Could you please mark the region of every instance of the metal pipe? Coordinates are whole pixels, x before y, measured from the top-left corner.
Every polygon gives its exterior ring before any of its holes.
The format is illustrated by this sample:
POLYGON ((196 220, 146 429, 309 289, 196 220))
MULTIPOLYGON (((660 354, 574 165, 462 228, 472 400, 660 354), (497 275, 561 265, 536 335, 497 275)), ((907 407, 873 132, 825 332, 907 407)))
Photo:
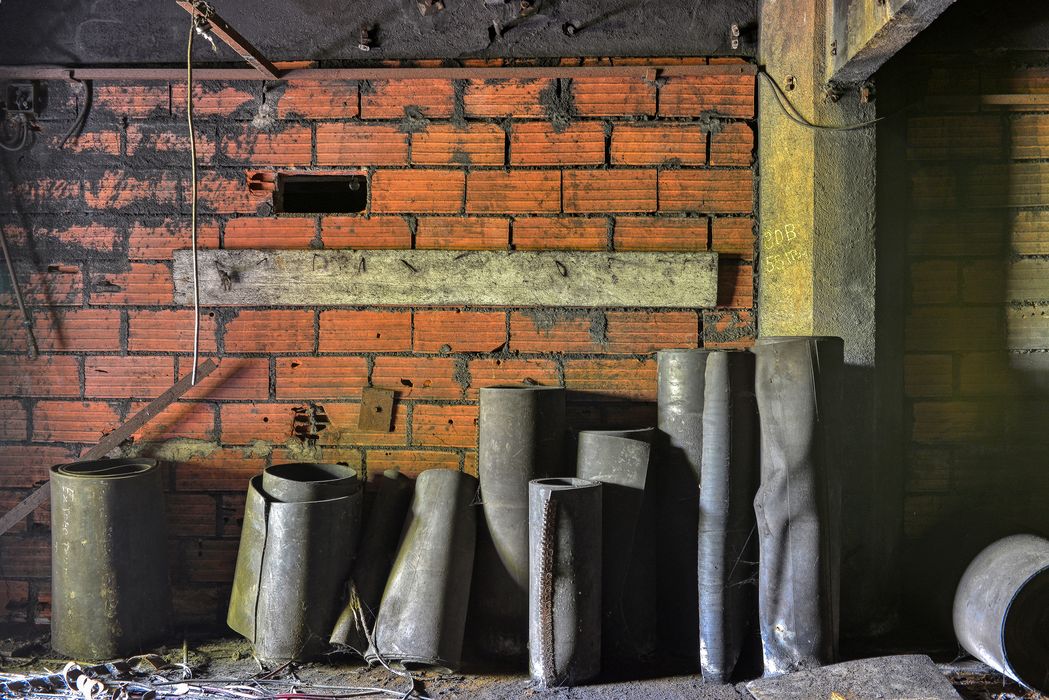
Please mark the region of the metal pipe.
POLYGON ((529 667, 532 678, 539 686, 547 688, 578 685, 596 677, 601 671, 601 615, 602 485, 597 482, 572 478, 536 479, 529 484, 529 546, 530 566, 529 589, 529 667))
POLYGON ((761 456, 761 483, 755 502, 759 544, 759 616, 766 677, 832 663, 836 658, 839 621, 840 534, 840 448, 844 363, 841 337, 774 337, 759 339, 753 349, 756 356, 756 393, 759 412, 761 456))
POLYGON ((241 540, 227 621, 230 627, 253 643, 257 657, 276 660, 305 659, 325 650, 341 606, 343 591, 349 577, 358 538, 362 497, 360 483, 354 468, 336 464, 295 463, 272 466, 249 482, 241 540))
POLYGON ((34 332, 33 323, 26 307, 24 301, 15 271, 5 231, 2 225, 0 225, 0 246, 4 255, 8 272, 16 302, 23 320, 22 325, 26 329, 28 354, 31 359, 35 359, 39 353, 38 347, 34 332))
POLYGON ((1049 564, 1049 540, 1033 535, 1014 535, 1000 540, 986 548, 972 561, 960 581, 954 600, 954 628, 959 642, 969 653, 1030 689, 1044 694, 1049 692, 1049 564))
POLYGON ((479 535, 471 616, 471 638, 481 655, 524 659, 528 638, 528 484, 532 479, 567 475, 570 468, 565 454, 566 410, 564 388, 536 386, 503 386, 480 389, 478 467, 484 519, 479 535))
POLYGON ((699 518, 698 561, 700 627, 700 668, 705 681, 724 684, 730 680, 743 647, 751 621, 755 598, 756 525, 753 504, 758 479, 757 470, 756 409, 754 385, 754 355, 746 352, 711 352, 706 360, 703 412, 703 440, 699 518))
POLYGON ((383 594, 373 634, 373 643, 365 657, 371 663, 381 660, 395 668, 410 670, 422 668, 451 673, 459 666, 469 601, 476 531, 475 499, 478 480, 465 473, 444 469, 431 469, 420 474, 416 481, 414 497, 404 528, 396 558, 383 594))
POLYGON ((363 655, 368 647, 367 635, 373 627, 384 589, 395 557, 400 536, 411 502, 413 482, 397 470, 383 471, 377 495, 371 509, 353 567, 347 603, 337 621, 330 641, 356 650, 363 655))
POLYGON ((659 601, 659 634, 665 653, 687 659, 698 669, 700 656, 699 635, 698 548, 699 495, 703 448, 703 409, 706 363, 709 352, 704 350, 662 350, 657 355, 658 377, 658 403, 657 468, 652 475, 658 511, 659 538, 657 542, 659 601))
POLYGON ((151 645, 164 639, 170 621, 171 599, 161 469, 153 459, 117 459, 82 462, 55 466, 50 469, 52 489, 52 598, 51 647, 68 658, 99 660, 124 657, 148 651, 151 645))
POLYGON ((656 652, 657 626, 657 595, 655 543, 655 506, 646 493, 653 428, 629 430, 592 430, 579 432, 577 464, 577 477, 602 484, 602 663, 605 668, 628 671, 651 660, 656 652))

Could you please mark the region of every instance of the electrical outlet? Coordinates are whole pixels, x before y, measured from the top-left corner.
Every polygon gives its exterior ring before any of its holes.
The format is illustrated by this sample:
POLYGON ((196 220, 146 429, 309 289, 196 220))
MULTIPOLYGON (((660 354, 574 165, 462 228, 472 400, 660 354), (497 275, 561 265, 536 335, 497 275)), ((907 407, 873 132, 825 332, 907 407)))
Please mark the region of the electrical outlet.
POLYGON ((31 82, 15 82, 7 84, 5 103, 5 110, 9 113, 17 113, 36 114, 37 110, 38 100, 37 92, 35 84, 31 82))

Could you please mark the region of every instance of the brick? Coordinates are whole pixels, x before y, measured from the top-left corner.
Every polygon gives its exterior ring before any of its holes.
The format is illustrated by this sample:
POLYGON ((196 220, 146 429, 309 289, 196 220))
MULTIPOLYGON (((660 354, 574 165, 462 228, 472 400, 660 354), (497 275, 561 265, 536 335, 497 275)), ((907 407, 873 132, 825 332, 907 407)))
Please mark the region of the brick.
POLYGON ((56 401, 37 401, 33 409, 33 423, 32 440, 46 442, 97 443, 104 433, 111 431, 120 423, 120 417, 111 404, 102 402, 56 401))
POLYGON ((82 211, 84 193, 80 181, 52 178, 38 178, 31 180, 23 180, 14 184, 13 189, 14 197, 6 197, 0 204, 2 211, 15 212, 44 212, 48 213, 82 211))
POLYGON ((466 398, 477 401, 480 388, 509 384, 531 384, 549 386, 560 386, 560 380, 557 367, 553 360, 543 359, 490 358, 470 360, 469 367, 471 382, 466 398))
POLYGON ((49 539, 40 537, 30 538, 23 538, 5 537, 0 542, 0 558, 4 563, 4 576, 44 579, 50 578, 51 572, 51 549, 49 539))
MULTIPOLYGON (((1004 249, 1003 243, 1008 237, 1005 220, 1001 214, 996 212, 923 213, 913 212, 910 218, 907 242, 909 254, 924 256, 980 256, 999 255, 1004 249)), ((1016 221, 1014 231, 1024 225, 1016 221)), ((1045 249, 1049 253, 1049 244, 1045 249)))
POLYGON ((532 312, 512 312, 510 316, 510 350, 517 352, 550 352, 567 353, 572 352, 595 353, 604 351, 605 334, 605 325, 604 316, 599 312, 579 311, 537 310, 532 312))
POLYGON ((255 441, 264 441, 281 444, 293 436, 293 418, 295 405, 286 403, 269 403, 231 404, 227 403, 220 406, 221 429, 221 442, 227 445, 238 445, 249 444, 255 441))
POLYGON ((21 402, 16 400, 0 399, 0 440, 24 441, 27 436, 27 413, 21 402))
POLYGON ((749 263, 743 263, 727 258, 721 258, 718 264, 718 293, 717 306, 725 307, 749 308, 753 306, 753 265, 749 263))
POLYGON ((372 375, 372 386, 396 390, 399 400, 438 399, 456 400, 463 396, 463 386, 457 378, 456 360, 452 358, 436 357, 379 357, 375 359, 372 375))
POLYGON ((949 355, 930 355, 906 354, 904 360, 904 387, 906 395, 913 398, 948 397, 952 394, 953 384, 953 358, 949 355))
POLYGON ((707 134, 701 127, 677 124, 660 124, 639 126, 618 124, 613 128, 610 154, 612 165, 658 165, 671 163, 681 165, 706 165, 707 134))
POLYGON ((276 398, 298 398, 309 399, 332 398, 347 398, 358 395, 361 388, 368 384, 368 371, 366 359, 359 357, 315 357, 278 358, 276 362, 276 398))
POLYGON ((228 584, 233 578, 239 545, 239 541, 235 539, 198 539, 182 541, 181 546, 181 555, 187 575, 185 580, 191 582, 228 584))
POLYGON ((911 307, 905 319, 905 348, 909 351, 943 351, 993 349, 1001 346, 1001 339, 1004 334, 1002 311, 997 308, 976 307, 962 308, 935 306, 911 307))
POLYGON ((412 135, 411 152, 412 163, 424 165, 499 166, 505 165, 505 146, 506 134, 499 125, 485 123, 472 123, 462 126, 447 124, 432 124, 412 135))
MULTIPOLYGON (((1006 346, 1012 350, 1043 350, 1049 346, 1049 310, 1043 305, 1037 306, 1025 306, 1018 308, 1009 308, 1005 310, 1006 336, 1006 346)), ((995 338, 987 338, 980 347, 993 346, 995 338)), ((971 329, 975 333, 979 329, 971 329)))
MULTIPOLYGON (((127 156, 149 156, 153 158, 162 156, 176 163, 184 163, 188 157, 190 146, 187 128, 185 124, 170 126, 166 124, 134 123, 127 127, 127 156)), ((212 162, 217 151, 217 144, 213 127, 195 125, 195 147, 198 164, 212 162)))
POLYGON ((453 116, 455 107, 455 93, 452 80, 431 79, 417 80, 372 81, 361 89, 361 117, 365 119, 400 119, 410 114, 414 117, 435 118, 447 118, 453 116))
POLYGON ((358 429, 360 403, 325 403, 324 408, 330 421, 328 428, 320 434, 320 440, 323 445, 388 446, 402 446, 406 444, 407 421, 406 410, 402 404, 394 403, 393 430, 388 432, 363 432, 358 429))
POLYGON ((46 356, 33 359, 19 355, 0 355, 0 394, 7 396, 76 397, 80 396, 79 358, 71 356, 46 356))
POLYGON ((409 351, 411 347, 411 314, 406 311, 377 311, 334 310, 320 312, 319 352, 337 352, 359 353, 366 352, 392 352, 409 351))
POLYGON ((477 449, 472 450, 466 450, 464 453, 463 468, 463 472, 471 475, 477 478, 479 475, 477 449))
POLYGON ((656 363, 654 359, 639 360, 635 359, 587 359, 573 360, 565 361, 564 376, 565 386, 569 391, 571 400, 604 401, 619 399, 635 401, 656 401, 656 363))
POLYGON ((17 581, 5 580, 0 582, 0 620, 7 622, 28 622, 29 608, 29 584, 25 581, 17 581))
MULTIPOLYGON (((312 164, 312 130, 310 126, 298 125, 285 126, 275 131, 261 131, 248 123, 234 127, 230 132, 223 133, 220 142, 222 154, 226 160, 257 165, 290 166, 307 166, 312 164)), ((318 125, 318 155, 320 147, 320 131, 322 127, 318 125)))
MULTIPOLYGON (((218 367, 208 376, 200 380, 196 386, 186 392, 185 399, 210 399, 215 400, 266 399, 269 395, 269 368, 267 359, 251 358, 227 358, 222 359, 218 367)), ((190 374, 192 362, 188 356, 180 357, 179 368, 179 377, 190 374)), ((200 363, 204 362, 206 358, 201 356, 200 363)))
MULTIPOLYGON (((261 89, 257 83, 245 82, 232 83, 212 82, 194 83, 193 90, 193 117, 255 117, 261 102, 261 89)), ((187 104, 187 95, 185 83, 172 83, 171 90, 172 113, 184 116, 187 104)))
POLYGON ((223 537, 235 537, 240 535, 242 529, 246 499, 246 494, 223 494, 221 498, 221 505, 218 510, 220 520, 218 534, 223 537))
MULTIPOLYGON (((982 288, 994 293, 994 298, 987 301, 1000 301, 1004 298, 1010 301, 1033 301, 1042 302, 1049 301, 1049 262, 1042 259, 1019 259, 1006 264, 999 260, 992 260, 979 263, 970 263, 964 270, 966 288, 970 283, 968 275, 970 268, 976 265, 982 265, 990 268, 981 276, 982 288), (1001 294, 1003 282, 1005 286, 1005 294, 1001 294)), ((973 295, 966 294, 966 300, 984 300, 973 295)))
POLYGON ((442 469, 459 470, 460 455, 456 452, 421 450, 368 450, 366 454, 369 482, 377 483, 383 472, 394 468, 410 478, 415 478, 424 471, 431 469, 442 469))
POLYGON ((635 212, 646 212, 655 211, 657 206, 657 179, 655 170, 567 170, 563 172, 564 186, 564 211, 574 213, 635 212))
POLYGON ((1044 367, 1025 367, 1018 360, 1029 356, 1023 355, 1016 355, 1000 350, 991 352, 967 353, 960 357, 959 383, 960 393, 968 395, 1012 395, 1030 391, 1040 383, 1036 380, 1032 381, 1036 374, 1044 371, 1044 367), (1032 380, 1024 379, 1030 376, 1032 380))
POLYGON ((952 401, 936 402, 915 402, 912 409, 913 413, 912 440, 919 443, 959 442, 964 443, 993 437, 999 430, 998 412, 990 406, 977 402, 952 401))
POLYGON ((714 349, 743 349, 751 347, 754 343, 757 332, 755 320, 753 311, 748 309, 704 309, 702 313, 702 344, 705 348, 714 349))
MULTIPOLYGON (((174 250, 183 250, 192 248, 190 227, 185 220, 169 219, 153 223, 138 221, 130 226, 128 237, 128 258, 133 261, 146 260, 172 260, 174 250)), ((197 233, 197 245, 199 249, 219 249, 219 227, 214 220, 198 220, 197 233)))
MULTIPOLYGON (((192 348, 194 330, 193 323, 193 313, 191 309, 166 309, 153 311, 142 310, 129 312, 128 331, 128 350, 132 352, 172 352, 185 351, 192 348)), ((216 352, 216 324, 214 312, 201 312, 200 319, 199 347, 202 352, 216 352)))
POLYGON ((165 510, 167 517, 169 532, 176 533, 183 537, 200 536, 212 536, 216 534, 217 512, 217 506, 215 497, 210 495, 176 493, 167 495, 165 501, 165 510))
POLYGON ((153 398, 169 388, 174 382, 174 361, 172 357, 132 356, 90 356, 85 359, 85 395, 89 398, 153 398))
POLYGON ((239 217, 227 221, 223 239, 223 247, 229 249, 309 249, 314 241, 316 230, 315 218, 309 217, 284 217, 274 218, 239 217))
MULTIPOLYGON (((907 157, 911 160, 980 159, 994 158, 1003 154, 1002 134, 1003 130, 1001 117, 994 115, 970 115, 914 117, 907 120, 907 157)), ((1033 131, 1037 125, 1029 122, 1029 126, 1033 131)))
POLYGON ((699 319, 695 311, 637 311, 631 312, 607 311, 606 350, 612 353, 635 354, 647 353, 666 348, 696 348, 699 343, 699 319))
POLYGON ((372 175, 372 212, 437 213, 455 213, 462 210, 465 191, 465 173, 460 171, 434 170, 381 170, 372 175))
POLYGON ((477 405, 451 406, 415 405, 412 417, 412 445, 475 448, 477 443, 478 409, 477 405))
POLYGON ((614 77, 606 78, 580 78, 571 80, 571 92, 575 109, 581 115, 591 117, 616 116, 650 116, 656 113, 656 89, 654 84, 638 78, 614 77))
POLYGON ((659 100, 659 115, 667 117, 697 117, 706 113, 742 118, 752 118, 755 114, 755 77, 750 75, 726 75, 670 77, 660 89, 659 100))
POLYGON ((905 490, 909 493, 920 493, 924 492, 939 493, 946 493, 949 488, 949 482, 951 467, 950 451, 937 449, 913 449, 908 453, 905 490))
POLYGON ((590 121, 577 121, 559 129, 549 122, 516 122, 510 128, 510 165, 521 166, 599 165, 605 163, 605 131, 603 123, 590 121))
MULTIPOLYGON (((122 152, 122 146, 121 131, 115 127, 111 129, 103 130, 89 129, 67 140, 64 148, 69 152, 81 154, 120 156, 122 152)), ((58 130, 49 134, 44 141, 50 149, 58 150, 65 135, 58 130)))
MULTIPOLYGON (((1039 211, 1019 211, 1011 213, 1008 230, 1011 252, 1020 255, 1049 255, 1049 212, 1039 211)), ((991 229, 988 238, 997 233, 997 229, 991 229)), ((993 249, 992 254, 999 251, 993 249)), ((995 241, 1001 240, 995 237, 995 241)))
POLYGON ((659 211, 695 211, 707 213, 749 213, 754 209, 753 174, 748 170, 664 170, 659 173, 659 211))
POLYGON ((242 449, 218 449, 207 454, 192 456, 174 465, 176 491, 243 491, 251 477, 261 474, 266 464, 265 459, 254 457, 245 457, 242 449))
POLYGON ((295 118, 316 119, 340 119, 356 117, 358 113, 358 86, 356 82, 348 81, 289 81, 284 84, 283 91, 274 90, 266 93, 267 102, 275 98, 277 102, 277 116, 281 119, 295 118))
POLYGON ((363 476, 363 458, 362 451, 357 448, 348 448, 337 445, 310 445, 302 447, 297 446, 293 449, 281 447, 274 450, 272 458, 274 463, 296 461, 302 461, 303 454, 307 455, 310 461, 326 463, 337 463, 352 467, 357 473, 359 477, 363 476))
POLYGON ((463 249, 467 250, 506 249, 509 244, 509 220, 500 218, 458 217, 446 218, 424 217, 418 219, 415 246, 419 249, 463 249))
POLYGON ((952 170, 943 166, 925 166, 910 169, 910 181, 911 203, 915 209, 955 208, 957 204, 957 185, 956 178, 952 170))
POLYGON ((226 324, 224 335, 225 352, 234 353, 258 353, 313 352, 315 345, 314 312, 310 310, 243 310, 226 324))
POLYGON ((754 159, 755 140, 754 131, 749 124, 741 122, 730 122, 722 126, 720 130, 711 133, 710 142, 710 164, 716 166, 748 166, 752 164, 754 159))
POLYGON ((505 312, 490 312, 451 310, 449 311, 416 311, 414 317, 414 351, 425 353, 470 352, 495 352, 507 343, 506 318, 505 312))
MULTIPOLYGON (((179 438, 202 440, 214 440, 216 436, 215 420, 216 410, 215 405, 202 403, 176 402, 162 411, 134 434, 135 440, 139 442, 159 442, 179 438)), ((146 407, 147 403, 132 403, 129 415, 139 411, 146 407)))
POLYGON ((376 216, 372 217, 350 216, 323 216, 321 220, 321 236, 325 248, 378 249, 410 249, 412 245, 412 234, 407 222, 404 218, 396 216, 376 216))
POLYGON ((614 246, 617 251, 706 251, 708 246, 708 226, 707 219, 702 217, 677 219, 644 217, 617 217, 614 230, 614 246))
MULTIPOLYGON (((67 448, 55 446, 29 445, 9 445, 0 447, 0 488, 29 488, 48 480, 50 466, 76 461, 76 454, 67 448)), ((25 428, 23 420, 21 434, 18 439, 25 440, 25 428)), ((0 407, 0 416, 6 416, 0 407)))
POLYGON ((711 226, 712 230, 711 245, 712 250, 723 255, 735 255, 747 259, 753 259, 756 245, 755 230, 755 220, 749 217, 741 218, 719 217, 712 219, 711 226))
POLYGON ((89 303, 93 305, 172 305, 174 300, 174 289, 171 271, 167 264, 131 263, 129 272, 113 273, 97 272, 90 275, 89 303))
POLYGON ((134 172, 149 176, 137 177, 127 175, 126 171, 110 170, 97 178, 85 178, 83 194, 85 205, 90 209, 110 211, 116 209, 142 209, 147 207, 152 211, 158 206, 173 209, 177 207, 182 188, 182 179, 176 174, 157 170, 148 174, 137 168, 134 172))
MULTIPOLYGON (((44 352, 99 351, 114 351, 120 349, 120 312, 116 310, 88 309, 69 309, 33 313, 34 333, 39 349, 44 352)), ((25 352, 27 345, 21 314, 14 310, 0 310, 0 351, 25 352)))
MULTIPOLYGON (((80 306, 83 298, 82 276, 79 266, 66 264, 51 264, 44 272, 33 271, 20 266, 15 267, 24 301, 28 306, 80 306)), ((6 284, 4 289, 0 289, 0 307, 16 307, 15 297, 6 284)))
POLYGON ((956 262, 948 260, 925 260, 911 263, 910 269, 911 291, 911 299, 913 304, 934 304, 949 303, 957 300, 959 289, 959 270, 956 262))
POLYGON ((556 88, 555 82, 549 79, 531 80, 507 79, 495 80, 468 80, 464 96, 465 114, 469 117, 543 117, 546 113, 542 100, 544 91, 551 94, 556 88))
POLYGON ((93 108, 102 112, 109 112, 134 118, 144 118, 165 115, 170 112, 170 98, 168 85, 118 85, 96 85, 93 89, 93 108))
POLYGON ((526 213, 558 213, 561 209, 561 172, 554 170, 472 171, 468 177, 466 211, 470 213, 502 213, 507 214, 526 213))
MULTIPOLYGON (((244 175, 228 175, 217 172, 198 173, 198 203, 201 209, 219 214, 256 214, 260 206, 269 202, 268 198, 257 197, 251 194, 244 175)), ((185 191, 188 199, 189 193, 188 182, 185 191)))
POLYGON ((123 233, 114 227, 95 223, 84 225, 73 225, 60 228, 40 227, 35 230, 34 237, 38 239, 42 238, 62 245, 80 247, 89 253, 121 254, 119 243, 123 240, 123 233))
POLYGON ((323 165, 370 166, 404 165, 408 163, 408 135, 392 126, 369 124, 339 123, 325 123, 316 125, 317 164, 323 165))
POLYGON ((1000 303, 1004 300, 1023 301, 1027 297, 1036 300, 1045 284, 1035 276, 1040 272, 1036 269, 1021 271, 1024 261, 1010 265, 999 259, 990 260, 972 260, 961 266, 961 299, 967 303, 1000 303))
POLYGON ((512 242, 514 249, 523 250, 606 250, 608 245, 608 232, 609 226, 607 218, 557 217, 518 217, 513 220, 512 231, 512 242))

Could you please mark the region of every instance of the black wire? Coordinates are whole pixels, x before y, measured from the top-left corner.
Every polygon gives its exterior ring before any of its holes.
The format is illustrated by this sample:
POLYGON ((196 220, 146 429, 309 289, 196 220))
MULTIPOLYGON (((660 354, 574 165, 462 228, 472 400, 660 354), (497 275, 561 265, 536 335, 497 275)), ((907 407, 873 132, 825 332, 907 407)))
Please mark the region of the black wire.
POLYGON ((773 95, 777 104, 789 120, 803 127, 815 130, 828 131, 853 131, 871 127, 882 121, 895 117, 912 108, 914 104, 907 105, 892 113, 870 120, 847 125, 829 125, 817 124, 810 121, 792 104, 786 94, 775 79, 762 68, 759 68, 758 74, 766 80, 773 89, 773 95))
POLYGON ((78 138, 82 131, 85 124, 92 105, 93 97, 93 88, 91 80, 78 81, 83 85, 85 91, 83 104, 73 123, 63 137, 58 146, 60 149, 64 148, 68 140, 72 137, 78 138))

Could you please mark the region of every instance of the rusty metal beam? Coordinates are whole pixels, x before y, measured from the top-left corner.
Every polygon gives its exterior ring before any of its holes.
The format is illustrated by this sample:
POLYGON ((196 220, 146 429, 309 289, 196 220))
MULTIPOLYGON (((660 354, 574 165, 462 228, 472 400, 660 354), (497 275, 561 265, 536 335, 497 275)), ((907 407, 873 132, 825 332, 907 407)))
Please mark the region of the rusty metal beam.
POLYGON ((258 71, 267 79, 280 79, 280 74, 276 67, 232 27, 208 6, 203 10, 195 3, 189 0, 176 0, 177 4, 195 17, 200 18, 209 24, 211 31, 237 52, 237 54, 258 71))

